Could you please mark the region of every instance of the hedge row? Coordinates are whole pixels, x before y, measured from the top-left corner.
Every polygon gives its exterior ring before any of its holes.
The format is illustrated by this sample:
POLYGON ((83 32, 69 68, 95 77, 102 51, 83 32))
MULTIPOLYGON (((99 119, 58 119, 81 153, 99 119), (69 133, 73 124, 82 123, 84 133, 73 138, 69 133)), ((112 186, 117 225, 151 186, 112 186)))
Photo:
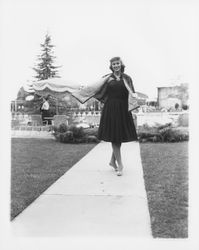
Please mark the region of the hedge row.
MULTIPOLYGON (((171 124, 167 124, 162 126, 156 127, 150 127, 147 125, 141 126, 143 127, 138 128, 138 138, 140 142, 176 142, 187 141, 189 140, 189 136, 188 129, 186 128, 173 128, 171 124)), ((54 131, 54 135, 56 139, 57 140, 64 143, 96 143, 100 141, 97 139, 97 135, 98 129, 96 128, 91 128, 85 129, 81 127, 71 126, 67 126, 66 124, 62 124, 58 127, 54 127, 53 129, 54 131)))
POLYGON ((172 127, 172 123, 171 125, 170 123, 165 125, 157 127, 149 127, 146 125, 142 126, 138 131, 138 135, 140 143, 141 142, 175 142, 188 141, 189 139, 189 135, 188 128, 172 127))

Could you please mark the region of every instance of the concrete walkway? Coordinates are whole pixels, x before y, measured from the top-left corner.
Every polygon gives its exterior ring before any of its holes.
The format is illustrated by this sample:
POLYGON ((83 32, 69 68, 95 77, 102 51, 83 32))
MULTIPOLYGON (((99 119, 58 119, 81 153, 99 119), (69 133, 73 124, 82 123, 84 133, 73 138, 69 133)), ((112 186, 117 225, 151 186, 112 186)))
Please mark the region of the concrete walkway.
POLYGON ((143 237, 152 238, 149 214, 140 155, 139 142, 133 142, 122 144, 122 150, 124 165, 124 176, 118 177, 113 169, 108 164, 111 153, 111 147, 110 143, 101 142, 83 158, 77 163, 35 201, 11 222, 11 231, 13 235, 42 237, 57 236, 69 237, 78 236, 96 236, 139 237, 143 237))

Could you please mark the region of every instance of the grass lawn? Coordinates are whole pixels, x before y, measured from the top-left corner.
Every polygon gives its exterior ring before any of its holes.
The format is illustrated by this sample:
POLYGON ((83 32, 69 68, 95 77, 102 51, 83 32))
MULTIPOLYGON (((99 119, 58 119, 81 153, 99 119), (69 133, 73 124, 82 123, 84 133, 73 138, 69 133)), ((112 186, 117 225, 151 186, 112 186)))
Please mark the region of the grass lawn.
POLYGON ((154 237, 167 238, 184 238, 188 237, 188 142, 183 142, 179 143, 140 143, 141 151, 141 155, 144 173, 145 183, 147 194, 152 227, 152 232, 154 237))
POLYGON ((12 138, 11 165, 11 220, 24 210, 30 204, 43 192, 78 161, 92 149, 96 144, 63 144, 58 142, 54 140, 46 139, 26 139, 12 138))

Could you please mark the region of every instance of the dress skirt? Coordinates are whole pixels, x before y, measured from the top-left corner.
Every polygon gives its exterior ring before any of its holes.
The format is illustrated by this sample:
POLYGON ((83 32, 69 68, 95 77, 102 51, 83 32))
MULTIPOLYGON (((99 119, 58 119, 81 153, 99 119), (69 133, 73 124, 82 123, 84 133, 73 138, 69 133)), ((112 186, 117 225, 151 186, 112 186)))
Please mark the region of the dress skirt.
POLYGON ((112 82, 108 88, 109 94, 108 98, 104 105, 101 116, 99 129, 98 132, 98 139, 109 142, 117 143, 133 141, 137 140, 137 135, 132 115, 128 110, 128 92, 122 81, 118 82, 112 82))

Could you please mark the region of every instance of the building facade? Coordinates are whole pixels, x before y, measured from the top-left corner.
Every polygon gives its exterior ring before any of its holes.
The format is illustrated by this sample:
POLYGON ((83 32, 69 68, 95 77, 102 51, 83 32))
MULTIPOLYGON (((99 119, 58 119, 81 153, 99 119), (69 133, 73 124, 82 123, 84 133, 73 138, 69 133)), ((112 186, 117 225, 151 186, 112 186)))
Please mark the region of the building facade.
POLYGON ((175 109, 177 107, 182 108, 186 106, 188 107, 188 84, 182 84, 178 86, 164 87, 158 87, 158 106, 161 108, 171 109, 171 108, 175 109))

